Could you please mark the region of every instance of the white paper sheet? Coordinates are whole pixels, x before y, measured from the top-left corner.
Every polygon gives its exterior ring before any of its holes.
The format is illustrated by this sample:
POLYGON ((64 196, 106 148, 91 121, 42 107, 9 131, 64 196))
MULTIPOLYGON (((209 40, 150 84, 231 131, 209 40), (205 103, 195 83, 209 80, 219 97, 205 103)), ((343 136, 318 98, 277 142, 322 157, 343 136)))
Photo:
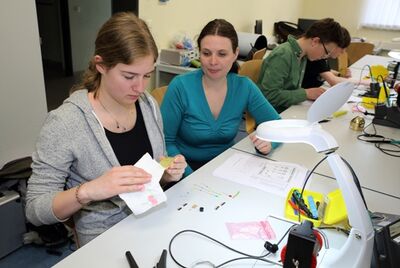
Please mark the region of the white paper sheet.
POLYGON ((225 179, 233 181, 237 183, 257 188, 261 190, 279 195, 285 197, 288 191, 293 187, 298 187, 303 185, 307 173, 307 169, 299 165, 290 163, 273 161, 248 154, 239 153, 235 153, 213 172, 213 175, 225 179))
POLYGON ((135 215, 141 214, 145 212, 151 208, 167 200, 166 196, 159 183, 164 171, 164 169, 159 163, 152 159, 150 155, 147 153, 133 166, 141 168, 152 175, 152 178, 150 182, 144 185, 145 187, 143 191, 137 192, 123 193, 119 195, 126 203, 135 215))

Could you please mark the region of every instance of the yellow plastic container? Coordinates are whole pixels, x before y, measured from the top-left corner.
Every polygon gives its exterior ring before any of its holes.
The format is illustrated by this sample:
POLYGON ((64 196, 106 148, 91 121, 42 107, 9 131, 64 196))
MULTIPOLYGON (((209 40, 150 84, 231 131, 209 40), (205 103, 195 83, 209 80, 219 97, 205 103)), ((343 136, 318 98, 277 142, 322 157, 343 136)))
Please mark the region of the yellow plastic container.
MULTIPOLYGON (((289 192, 286 199, 285 210, 285 217, 292 220, 297 221, 298 221, 299 217, 298 215, 296 215, 293 208, 288 201, 291 200, 294 190, 299 190, 297 191, 301 192, 301 189, 297 188, 292 188, 289 192)), ((308 201, 308 197, 310 194, 313 198, 315 203, 319 201, 320 205, 324 202, 324 196, 320 193, 307 190, 304 190, 303 195, 304 202, 309 208, 310 206, 308 201)), ((300 214, 300 220, 300 221, 304 220, 308 220, 312 222, 313 222, 314 226, 317 227, 321 225, 322 219, 315 220, 304 215, 300 214)))
MULTIPOLYGON (((313 198, 315 203, 319 202, 318 213, 319 211, 319 216, 318 220, 313 219, 301 214, 300 215, 300 221, 304 220, 308 220, 312 222, 316 228, 322 224, 330 225, 338 223, 344 221, 347 217, 347 211, 343 197, 340 190, 338 189, 331 192, 325 196, 320 193, 307 190, 304 190, 303 195, 303 199, 305 204, 310 208, 310 205, 308 201, 308 197, 310 194, 313 198)), ((297 221, 299 220, 299 216, 295 214, 294 210, 288 201, 291 200, 292 196, 294 190, 302 191, 298 188, 292 188, 289 192, 286 199, 285 208, 285 217, 292 220, 297 221)))
POLYGON ((329 225, 335 224, 347 219, 347 211, 344 199, 340 190, 341 189, 338 189, 332 192, 331 192, 326 196, 325 201, 326 206, 324 216, 323 223, 329 225))
POLYGON ((382 103, 386 102, 387 96, 389 96, 390 92, 388 90, 386 96, 385 91, 383 87, 381 87, 379 94, 379 98, 369 97, 362 97, 362 105, 366 108, 373 109, 378 103, 382 103))
POLYGON ((385 66, 381 65, 372 65, 371 68, 371 72, 374 79, 377 80, 379 79, 378 76, 382 76, 384 80, 388 74, 389 73, 387 68, 385 66))

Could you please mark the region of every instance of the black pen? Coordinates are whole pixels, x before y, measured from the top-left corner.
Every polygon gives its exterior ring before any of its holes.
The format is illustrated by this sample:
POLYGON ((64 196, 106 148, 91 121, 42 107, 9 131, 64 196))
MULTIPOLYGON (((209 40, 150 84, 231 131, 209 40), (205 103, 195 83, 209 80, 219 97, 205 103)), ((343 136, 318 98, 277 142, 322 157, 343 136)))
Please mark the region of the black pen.
POLYGON ((126 253, 125 254, 129 264, 130 268, 139 268, 132 255, 130 251, 126 251, 126 253))

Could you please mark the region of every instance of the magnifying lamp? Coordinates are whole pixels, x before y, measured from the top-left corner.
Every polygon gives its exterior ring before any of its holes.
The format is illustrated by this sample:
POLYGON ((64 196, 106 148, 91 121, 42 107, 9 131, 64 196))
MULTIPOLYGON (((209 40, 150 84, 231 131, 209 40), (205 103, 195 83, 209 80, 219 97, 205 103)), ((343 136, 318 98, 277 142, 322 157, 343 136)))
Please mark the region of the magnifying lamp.
MULTIPOLYGON (((394 59, 397 60, 390 63, 389 62, 389 66, 393 66, 393 76, 392 80, 390 84, 390 88, 393 88, 394 84, 397 79, 398 74, 400 65, 400 50, 391 50, 387 55, 394 59)), ((389 67, 388 68, 389 70, 389 67)))
POLYGON ((397 60, 400 60, 400 50, 392 50, 388 53, 388 57, 389 56, 397 60))
POLYGON ((348 99, 353 91, 354 85, 349 82, 343 82, 334 86, 322 94, 313 104, 310 108, 307 115, 307 120, 287 119, 264 122, 257 127, 256 136, 260 139, 268 141, 286 143, 305 143, 311 145, 319 153, 327 154, 327 160, 341 190, 346 206, 348 214, 349 222, 352 227, 349 235, 344 245, 339 249, 328 249, 321 263, 322 267, 370 267, 373 249, 374 232, 371 220, 360 193, 354 181, 350 171, 339 155, 335 152, 339 147, 333 136, 323 129, 318 122, 339 109, 348 99))

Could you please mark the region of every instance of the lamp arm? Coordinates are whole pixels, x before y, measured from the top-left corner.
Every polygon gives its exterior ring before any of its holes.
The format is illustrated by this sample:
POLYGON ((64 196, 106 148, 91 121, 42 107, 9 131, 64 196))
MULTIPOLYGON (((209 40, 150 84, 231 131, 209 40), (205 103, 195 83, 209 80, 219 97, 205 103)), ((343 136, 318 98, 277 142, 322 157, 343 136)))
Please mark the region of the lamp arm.
POLYGON ((346 206, 348 214, 349 222, 352 227, 348 238, 343 246, 338 250, 331 249, 327 251, 322 261, 322 267, 370 267, 373 249, 374 233, 371 220, 360 193, 354 182, 353 177, 348 168, 338 154, 334 153, 330 153, 327 158, 329 165, 333 172, 343 196, 346 206))

